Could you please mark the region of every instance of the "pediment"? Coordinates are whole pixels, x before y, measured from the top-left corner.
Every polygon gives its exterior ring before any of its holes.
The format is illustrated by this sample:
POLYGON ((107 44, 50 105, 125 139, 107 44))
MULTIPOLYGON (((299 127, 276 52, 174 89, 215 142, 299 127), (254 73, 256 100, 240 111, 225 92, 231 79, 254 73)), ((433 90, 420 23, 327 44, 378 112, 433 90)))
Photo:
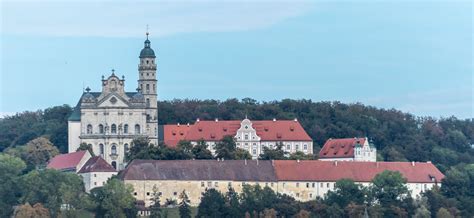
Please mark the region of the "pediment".
POLYGON ((100 107, 129 107, 128 101, 118 94, 112 93, 106 96, 98 102, 97 106, 100 107))

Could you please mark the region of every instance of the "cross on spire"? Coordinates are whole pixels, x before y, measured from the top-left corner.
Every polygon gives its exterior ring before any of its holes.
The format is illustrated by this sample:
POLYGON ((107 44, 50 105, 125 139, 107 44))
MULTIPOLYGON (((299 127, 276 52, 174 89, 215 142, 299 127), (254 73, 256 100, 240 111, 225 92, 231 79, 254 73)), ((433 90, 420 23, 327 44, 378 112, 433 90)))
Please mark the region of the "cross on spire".
POLYGON ((114 69, 112 68, 111 72, 112 70, 112 75, 116 75, 114 74, 115 70, 116 69, 114 69))
POLYGON ((147 23, 146 28, 146 36, 148 40, 149 30, 149 26, 147 23))

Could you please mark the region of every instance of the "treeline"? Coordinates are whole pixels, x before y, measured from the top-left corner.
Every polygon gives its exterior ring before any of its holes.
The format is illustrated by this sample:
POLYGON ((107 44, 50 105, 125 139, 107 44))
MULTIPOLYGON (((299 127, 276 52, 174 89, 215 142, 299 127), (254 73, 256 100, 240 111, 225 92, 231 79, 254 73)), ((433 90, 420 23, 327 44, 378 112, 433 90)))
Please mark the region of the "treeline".
MULTIPOLYGON (((455 167, 451 167, 447 172, 440 189, 426 191, 421 199, 412 199, 406 186, 406 180, 397 172, 384 172, 375 177, 370 187, 363 187, 350 180, 337 181, 334 192, 330 192, 323 198, 308 202, 299 202, 288 196, 275 194, 270 190, 258 187, 246 188, 242 194, 221 194, 211 190, 203 194, 198 210, 198 217, 261 217, 290 216, 305 217, 360 217, 367 212, 372 217, 473 217, 474 211, 474 164, 460 164, 455 167)), ((98 217, 135 217, 137 212, 135 200, 132 195, 132 187, 114 178, 108 181, 104 187, 93 189, 90 194, 84 192, 84 185, 82 180, 77 174, 60 172, 55 170, 45 170, 37 166, 43 166, 53 157, 58 154, 58 150, 45 138, 37 138, 20 147, 11 148, 0 154, 0 211, 0 217, 9 217, 13 214, 16 217, 76 217, 86 210, 98 217)), ((199 157, 203 159, 212 158, 204 143, 194 147, 185 142, 180 143, 177 149, 172 149, 162 145, 156 146, 150 145, 146 139, 136 139, 127 157, 131 159, 149 155, 146 159, 181 159, 199 157)), ((229 159, 241 157, 230 139, 219 142, 217 155, 229 159)), ((176 206, 179 202, 170 198, 161 206, 159 196, 155 196, 154 204, 151 208, 153 217, 163 217, 163 207, 176 206)), ((189 203, 183 192, 179 205, 181 213, 188 217, 190 213, 189 203)), ((80 149, 88 149, 86 145, 80 149)), ((158 189, 153 193, 159 193, 158 189)))
MULTIPOLYGON (((218 118, 222 120, 237 119, 242 119, 246 116, 253 120, 272 119, 292 119, 297 118, 314 141, 316 154, 326 140, 330 138, 357 137, 369 137, 377 148, 379 160, 392 161, 432 161, 443 173, 452 166, 462 163, 474 163, 474 123, 472 119, 461 120, 454 117, 437 119, 430 117, 419 117, 393 109, 382 109, 360 104, 346 104, 338 102, 313 102, 309 100, 296 100, 286 99, 279 101, 261 102, 248 98, 240 100, 230 99, 225 101, 209 100, 176 100, 159 102, 159 124, 184 123, 194 123, 196 118, 205 119, 211 119, 218 118)), ((63 153, 67 151, 67 119, 72 111, 71 107, 64 105, 33 112, 25 112, 0 119, 0 151, 7 148, 25 144, 29 141, 40 136, 46 136, 63 153)))
POLYGON ((470 119, 462 120, 453 117, 437 119, 430 117, 419 117, 393 109, 382 109, 360 104, 346 104, 338 102, 314 102, 310 100, 297 100, 285 99, 280 101, 262 102, 247 98, 242 100, 234 99, 229 99, 225 101, 207 100, 176 100, 159 102, 159 120, 160 124, 175 123, 194 123, 197 118, 204 120, 212 120, 216 118, 223 120, 237 119, 241 120, 246 116, 250 119, 256 120, 271 119, 292 119, 297 118, 304 128, 314 141, 315 147, 314 151, 318 152, 326 140, 330 138, 363 137, 368 137, 378 149, 378 159, 388 161, 432 161, 444 172, 451 166, 461 163, 474 163, 474 121, 470 119))
POLYGON ((68 118, 72 112, 72 108, 66 104, 61 106, 57 106, 34 112, 26 111, 12 116, 8 116, 4 118, 0 118, 0 152, 10 147, 14 147, 24 145, 28 142, 38 137, 42 136, 46 137, 58 148, 61 153, 66 153, 68 149, 68 118))

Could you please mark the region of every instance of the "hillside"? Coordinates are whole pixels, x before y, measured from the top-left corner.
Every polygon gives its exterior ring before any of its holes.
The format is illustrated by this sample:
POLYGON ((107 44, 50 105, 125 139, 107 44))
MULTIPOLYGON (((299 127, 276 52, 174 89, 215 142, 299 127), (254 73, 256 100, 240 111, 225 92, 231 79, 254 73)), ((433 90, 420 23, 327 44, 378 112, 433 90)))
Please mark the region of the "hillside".
MULTIPOLYGON (((297 100, 285 99, 280 101, 262 102, 247 98, 242 100, 230 99, 225 101, 209 100, 183 100, 159 101, 159 124, 178 123, 194 123, 197 117, 202 120, 218 118, 222 120, 235 119, 242 119, 247 115, 249 119, 259 120, 264 119, 292 119, 297 118, 314 141, 316 153, 328 138, 353 137, 368 137, 378 148, 379 160, 392 161, 433 161, 444 173, 449 167, 462 163, 474 163, 474 150, 471 146, 474 142, 474 120, 461 120, 454 117, 437 119, 430 117, 419 117, 393 109, 382 109, 360 104, 346 104, 338 102, 313 102, 309 100, 297 100)), ((0 119, 0 152, 7 148, 25 144, 36 137, 44 135, 62 152, 67 152, 67 119, 72 109, 69 105, 57 106, 34 112, 24 112, 0 119)))

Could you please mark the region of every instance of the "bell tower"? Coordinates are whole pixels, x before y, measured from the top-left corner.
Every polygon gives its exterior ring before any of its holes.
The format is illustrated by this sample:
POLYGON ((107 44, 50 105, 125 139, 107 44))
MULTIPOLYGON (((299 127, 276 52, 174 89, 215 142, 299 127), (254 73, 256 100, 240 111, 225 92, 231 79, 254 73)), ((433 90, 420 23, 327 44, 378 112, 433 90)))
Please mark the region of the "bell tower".
POLYGON ((156 74, 157 66, 155 61, 156 57, 154 51, 150 46, 151 42, 148 38, 149 34, 147 30, 146 35, 146 39, 144 43, 144 47, 141 51, 139 56, 140 62, 138 66, 139 76, 138 84, 139 90, 143 95, 146 102, 146 121, 147 125, 144 129, 148 136, 150 140, 150 142, 156 145, 158 144, 158 118, 157 95, 157 83, 156 74))

